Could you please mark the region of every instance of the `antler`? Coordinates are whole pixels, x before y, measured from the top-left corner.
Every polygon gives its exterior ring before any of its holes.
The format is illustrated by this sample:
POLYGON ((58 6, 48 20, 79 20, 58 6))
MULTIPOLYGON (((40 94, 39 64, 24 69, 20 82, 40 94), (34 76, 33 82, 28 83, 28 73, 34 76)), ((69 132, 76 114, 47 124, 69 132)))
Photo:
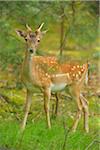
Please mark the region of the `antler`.
POLYGON ((40 31, 42 28, 44 24, 45 23, 42 23, 37 30, 38 31, 40 31))
POLYGON ((28 31, 32 31, 32 29, 28 26, 30 25, 26 24, 26 29, 27 27, 28 31))

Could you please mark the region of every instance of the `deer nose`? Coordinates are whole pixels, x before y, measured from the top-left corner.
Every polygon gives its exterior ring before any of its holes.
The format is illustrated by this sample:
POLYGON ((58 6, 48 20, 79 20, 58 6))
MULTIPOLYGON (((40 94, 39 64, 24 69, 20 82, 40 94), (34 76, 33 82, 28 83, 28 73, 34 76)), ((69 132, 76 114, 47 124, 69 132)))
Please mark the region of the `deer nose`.
POLYGON ((33 53, 34 51, 31 47, 29 50, 30 53, 33 53))

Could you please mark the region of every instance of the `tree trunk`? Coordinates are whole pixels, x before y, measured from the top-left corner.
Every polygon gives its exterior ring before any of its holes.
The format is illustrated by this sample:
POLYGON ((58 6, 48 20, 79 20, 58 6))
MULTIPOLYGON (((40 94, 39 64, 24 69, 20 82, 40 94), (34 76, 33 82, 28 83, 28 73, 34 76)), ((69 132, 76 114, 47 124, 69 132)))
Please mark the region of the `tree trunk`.
POLYGON ((63 39, 64 41, 64 7, 61 6, 61 18, 60 31, 60 56, 62 56, 64 44, 63 39))

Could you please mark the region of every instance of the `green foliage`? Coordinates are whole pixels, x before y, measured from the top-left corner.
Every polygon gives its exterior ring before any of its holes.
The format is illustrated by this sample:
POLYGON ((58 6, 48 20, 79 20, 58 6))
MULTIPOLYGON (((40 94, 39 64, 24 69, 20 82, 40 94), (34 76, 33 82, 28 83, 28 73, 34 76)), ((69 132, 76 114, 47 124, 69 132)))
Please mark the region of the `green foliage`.
MULTIPOLYGON (((55 40, 60 33, 59 29, 61 21, 61 16, 65 14, 65 21, 64 25, 65 31, 67 35, 67 48, 70 42, 75 44, 74 45, 75 47, 80 46, 87 47, 91 44, 95 42, 98 36, 98 14, 98 1, 96 2, 81 2, 77 1, 73 3, 72 1, 66 1, 62 2, 56 1, 44 1, 46 2, 38 1, 11 1, 13 2, 6 1, 2 2, 0 2, 0 66, 4 68, 6 68, 9 64, 13 64, 15 69, 16 68, 21 64, 22 60, 22 52, 25 48, 23 47, 24 43, 19 40, 16 35, 15 30, 17 28, 21 28, 25 29, 25 24, 34 25, 34 27, 42 22, 45 22, 45 26, 49 26, 48 38, 51 38, 50 34, 52 34, 53 40, 52 39, 52 44, 49 43, 49 49, 54 49, 57 41, 59 46, 59 39, 55 40), (62 14, 62 7, 64 10, 64 14, 62 14), (56 35, 53 33, 55 32, 59 33, 56 35)), ((44 39, 44 44, 43 48, 48 49, 48 43, 45 42, 46 39, 44 39)))
MULTIPOLYGON (((90 114, 89 121, 90 131, 88 134, 84 132, 83 125, 83 118, 82 118, 77 130, 75 133, 69 132, 68 135, 67 133, 69 128, 70 129, 72 125, 74 120, 71 116, 75 116, 76 109, 75 105, 76 103, 72 100, 71 100, 64 98, 60 101, 59 106, 59 117, 56 119, 51 118, 52 124, 52 129, 50 130, 46 127, 46 123, 45 116, 43 109, 43 99, 41 99, 41 95, 33 95, 33 98, 32 105, 28 119, 27 125, 23 135, 20 132, 20 126, 21 120, 23 117, 23 113, 22 106, 24 102, 25 96, 25 92, 21 90, 2 90, 1 92, 3 93, 11 99, 9 104, 5 103, 0 98, 0 149, 1 147, 5 147, 12 150, 28 150, 26 149, 33 150, 33 149, 40 150, 62 150, 65 138, 65 133, 67 136, 65 150, 69 149, 70 150, 84 150, 93 140, 98 141, 98 142, 94 142, 89 149, 98 150, 99 145, 98 133, 99 127, 99 120, 98 115, 99 107, 98 102, 99 104, 99 98, 95 96, 91 97, 88 99, 90 103, 89 102, 90 114), (37 115, 41 113, 42 113, 38 118, 37 115), (69 111, 70 113, 72 115, 69 115, 69 111)), ((35 89, 34 92, 36 92, 35 89)))
MULTIPOLYGON (((35 124, 29 123, 26 128, 23 135, 19 132, 19 126, 17 122, 15 121, 4 121, 6 122, 1 122, 0 127, 0 147, 7 147, 15 150, 16 149, 27 150, 27 149, 31 150, 35 149, 40 150, 62 150, 65 136, 65 131, 63 127, 63 126, 59 125, 59 122, 56 122, 53 126, 51 130, 49 130, 46 128, 45 127, 45 123, 44 125, 43 121, 37 121, 35 124)), ((83 150, 95 139, 97 140, 98 137, 95 132, 96 131, 96 127, 92 132, 91 130, 89 134, 87 134, 82 131, 78 131, 75 133, 68 133, 66 141, 66 144, 65 149, 73 150, 77 150, 79 149, 83 150)), ((99 146, 98 143, 94 143, 90 148, 91 149, 98 150, 99 146)), ((91 120, 91 124, 92 122, 92 118, 91 120)), ((67 128, 66 131, 67 133, 67 128)), ((96 120, 95 121, 96 123, 96 120)))
POLYGON ((95 40, 98 34, 98 17, 95 13, 91 12, 93 13, 90 12, 94 10, 92 9, 94 8, 90 7, 91 4, 87 2, 84 2, 79 4, 77 3, 76 2, 75 8, 74 21, 72 21, 72 24, 70 28, 69 37, 77 43, 77 45, 85 45, 85 47, 91 43, 95 40))

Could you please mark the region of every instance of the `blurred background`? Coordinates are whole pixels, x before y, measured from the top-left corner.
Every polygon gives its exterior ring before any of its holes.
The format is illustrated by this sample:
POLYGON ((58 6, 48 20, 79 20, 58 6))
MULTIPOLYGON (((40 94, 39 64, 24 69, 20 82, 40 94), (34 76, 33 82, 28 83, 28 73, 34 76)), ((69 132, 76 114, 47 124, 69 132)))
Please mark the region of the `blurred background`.
MULTIPOLYGON (((90 102, 90 114, 93 118, 93 121, 90 120, 90 124, 93 131, 90 134, 87 139, 84 134, 84 140, 88 141, 82 144, 80 149, 84 149, 92 141, 95 136, 95 132, 98 131, 98 119, 99 111, 98 100, 100 96, 99 81, 100 83, 100 61, 99 28, 99 1, 77 1, 19 1, 0 1, 0 108, 0 116, 1 124, 0 128, 1 134, 1 144, 4 148, 6 144, 9 147, 14 147, 14 143, 16 140, 15 135, 18 130, 18 126, 15 125, 21 121, 23 114, 23 106, 26 92, 20 80, 20 75, 21 65, 24 57, 25 49, 25 44, 24 40, 20 38, 16 35, 15 30, 18 29, 26 30, 26 23, 35 31, 38 26, 44 21, 43 31, 48 29, 48 31, 41 41, 40 45, 38 49, 38 55, 54 55, 63 59, 72 61, 72 60, 76 61, 85 62, 88 60, 89 64, 89 83, 88 87, 84 89, 84 93, 87 97, 90 102), (12 128, 16 128, 15 133, 12 133, 10 139, 9 136, 12 128), (9 122, 9 127, 7 131, 7 128, 6 122, 9 122), (15 120, 15 124, 11 123, 15 120)), ((33 95, 34 102, 29 116, 30 126, 35 123, 34 117, 36 118, 37 124, 37 129, 36 133, 41 130, 41 126, 45 128, 44 120, 40 120, 44 117, 43 106, 43 100, 40 93, 36 94, 37 90, 33 95), (42 122, 38 123, 38 120, 42 122), (39 105, 36 104, 39 103, 39 105)), ((76 106, 74 106, 73 101, 69 100, 63 101, 66 99, 66 95, 67 94, 63 93, 61 105, 62 107, 59 111, 60 116, 63 116, 63 118, 69 119, 70 125, 72 121, 71 118, 72 116, 72 119, 76 110, 76 106), (66 107, 69 108, 65 111, 64 111, 66 107)), ((73 143, 69 142, 69 149, 78 150, 79 141, 77 141, 77 137, 82 138, 82 134, 78 132, 75 136, 76 142, 76 149, 75 146, 75 142, 72 138, 73 143)), ((55 141, 55 138, 51 136, 52 138, 48 137, 46 143, 41 139, 35 139, 35 145, 38 143, 37 140, 40 140, 40 145, 37 149, 41 150, 44 148, 41 145, 47 146, 49 141, 55 141)), ((21 149, 27 148, 31 150, 31 147, 29 148, 29 143, 26 142, 27 138, 25 136, 24 140, 23 145, 21 149)), ((31 142, 31 131, 35 127, 30 127, 29 134, 28 136, 31 142)), ((58 143, 58 147, 54 146, 54 150, 61 148, 62 142, 60 146, 58 143)), ((51 132, 58 136, 58 130, 51 132)), ((60 127, 54 125, 54 131, 56 127, 59 130, 60 127)), ((96 150, 99 148, 94 145, 94 150, 96 150)), ((58 125, 62 122, 58 120, 58 125)), ((62 130, 61 137, 63 134, 62 130)), ((52 147, 52 144, 49 146, 52 147)), ((43 131, 46 132, 47 135, 47 131, 43 131)), ((59 137, 58 142, 59 144, 59 137)), ((27 137, 27 131, 26 134, 27 137)))

